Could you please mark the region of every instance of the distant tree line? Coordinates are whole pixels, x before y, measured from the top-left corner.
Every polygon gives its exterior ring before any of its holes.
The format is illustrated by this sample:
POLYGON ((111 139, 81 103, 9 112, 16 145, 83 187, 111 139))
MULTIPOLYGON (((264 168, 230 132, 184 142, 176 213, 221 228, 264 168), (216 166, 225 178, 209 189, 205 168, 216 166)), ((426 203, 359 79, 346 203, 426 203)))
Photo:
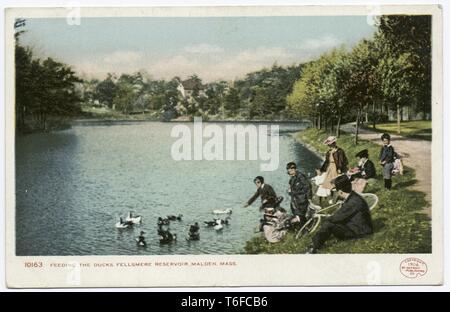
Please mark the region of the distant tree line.
POLYGON ((294 83, 293 92, 289 94, 287 100, 289 108, 296 116, 311 119, 317 128, 325 128, 339 135, 340 127, 343 121, 356 121, 356 134, 361 120, 370 121, 375 129, 377 121, 385 121, 388 110, 395 111, 399 134, 403 108, 409 108, 422 114, 422 118, 431 118, 431 16, 410 16, 391 15, 380 17, 378 21, 378 29, 371 40, 362 40, 352 49, 348 51, 343 47, 335 49, 322 55, 317 59, 306 64, 299 79, 294 83))
POLYGON ((265 69, 247 74, 244 79, 233 81, 219 81, 204 84, 196 74, 187 78, 194 83, 193 92, 188 96, 183 97, 178 88, 182 81, 179 77, 175 77, 169 81, 161 80, 153 80, 149 74, 141 71, 131 75, 123 74, 118 77, 111 73, 103 80, 85 80, 83 88, 84 102, 94 104, 106 106, 126 114, 135 112, 156 111, 167 114, 172 118, 179 116, 200 116, 217 119, 226 118, 253 119, 274 119, 290 117, 290 113, 287 109, 287 95, 291 93, 294 83, 300 76, 302 65, 291 66, 285 68, 274 64, 271 69, 265 69))

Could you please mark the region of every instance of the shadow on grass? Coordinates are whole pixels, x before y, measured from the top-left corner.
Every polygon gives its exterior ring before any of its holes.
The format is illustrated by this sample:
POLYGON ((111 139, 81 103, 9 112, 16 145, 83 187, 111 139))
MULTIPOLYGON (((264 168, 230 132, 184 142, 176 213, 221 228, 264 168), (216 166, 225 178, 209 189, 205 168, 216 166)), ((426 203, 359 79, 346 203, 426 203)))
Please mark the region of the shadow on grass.
POLYGON ((373 230, 375 233, 378 232, 385 227, 385 222, 387 219, 388 218, 379 217, 381 218, 377 218, 372 221, 373 226, 373 230))
POLYGON ((417 183, 417 179, 413 179, 411 180, 402 182, 394 184, 393 189, 398 190, 411 186, 412 186, 417 183))
MULTIPOLYGON (((398 141, 406 140, 423 141, 432 141, 432 129, 419 129, 413 132, 408 134, 402 133, 400 138, 396 137, 395 140, 398 141)), ((362 126, 362 129, 374 132, 380 133, 389 132, 393 134, 397 134, 396 131, 392 131, 379 129, 374 129, 370 126, 362 126)))

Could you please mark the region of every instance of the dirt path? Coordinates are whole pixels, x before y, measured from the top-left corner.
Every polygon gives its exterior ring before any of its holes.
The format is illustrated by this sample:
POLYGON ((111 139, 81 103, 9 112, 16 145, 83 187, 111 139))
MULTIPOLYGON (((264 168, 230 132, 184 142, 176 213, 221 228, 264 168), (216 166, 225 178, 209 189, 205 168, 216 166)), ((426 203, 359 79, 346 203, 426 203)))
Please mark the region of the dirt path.
MULTIPOLYGON (((425 211, 431 219, 431 174, 432 170, 431 165, 431 141, 427 141, 418 139, 408 138, 399 135, 391 134, 391 141, 395 151, 402 156, 403 164, 416 170, 416 175, 417 183, 413 185, 413 189, 420 191, 426 194, 425 198, 429 204, 425 207, 425 211)), ((381 138, 381 134, 379 133, 364 129, 360 129, 360 133, 359 138, 370 141, 380 145, 382 144, 381 138)), ((346 132, 351 133, 355 132, 354 124, 344 124, 341 129, 346 132)))

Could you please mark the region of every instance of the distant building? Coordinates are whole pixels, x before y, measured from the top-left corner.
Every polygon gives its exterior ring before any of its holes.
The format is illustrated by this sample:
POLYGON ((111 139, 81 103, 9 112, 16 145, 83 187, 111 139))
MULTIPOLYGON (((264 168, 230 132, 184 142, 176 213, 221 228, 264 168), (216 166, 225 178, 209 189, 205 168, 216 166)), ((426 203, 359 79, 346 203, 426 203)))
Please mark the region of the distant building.
POLYGON ((198 91, 198 95, 201 96, 206 96, 205 91, 205 86, 195 79, 191 78, 183 81, 179 81, 179 84, 177 88, 181 94, 182 94, 183 98, 188 99, 192 98, 195 91, 196 90, 198 91))

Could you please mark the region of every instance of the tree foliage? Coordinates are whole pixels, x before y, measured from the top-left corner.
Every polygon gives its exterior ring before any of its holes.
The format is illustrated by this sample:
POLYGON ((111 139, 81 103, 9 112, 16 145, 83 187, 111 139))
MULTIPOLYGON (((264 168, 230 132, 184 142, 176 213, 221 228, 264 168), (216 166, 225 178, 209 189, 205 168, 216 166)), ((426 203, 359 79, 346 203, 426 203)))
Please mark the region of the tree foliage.
POLYGON ((363 120, 363 114, 372 119, 374 125, 380 113, 386 108, 397 113, 398 124, 400 125, 402 107, 412 107, 423 111, 424 116, 431 112, 431 16, 403 16, 391 15, 380 17, 378 28, 372 39, 363 39, 349 51, 342 48, 333 50, 322 55, 304 66, 300 77, 294 84, 292 91, 287 97, 288 109, 295 117, 312 119, 318 128, 326 127, 331 132, 336 124, 336 133, 339 135, 339 127, 341 120, 355 120, 358 134, 359 123, 363 120))
POLYGON ((16 113, 17 129, 24 132, 28 127, 27 123, 31 118, 40 130, 48 130, 48 118, 51 116, 72 116, 80 113, 81 110, 80 105, 81 99, 76 87, 82 80, 76 76, 75 72, 67 65, 50 58, 43 60, 34 57, 31 49, 20 44, 20 36, 16 36, 15 51, 15 70, 16 74, 15 78, 16 92, 16 113))

